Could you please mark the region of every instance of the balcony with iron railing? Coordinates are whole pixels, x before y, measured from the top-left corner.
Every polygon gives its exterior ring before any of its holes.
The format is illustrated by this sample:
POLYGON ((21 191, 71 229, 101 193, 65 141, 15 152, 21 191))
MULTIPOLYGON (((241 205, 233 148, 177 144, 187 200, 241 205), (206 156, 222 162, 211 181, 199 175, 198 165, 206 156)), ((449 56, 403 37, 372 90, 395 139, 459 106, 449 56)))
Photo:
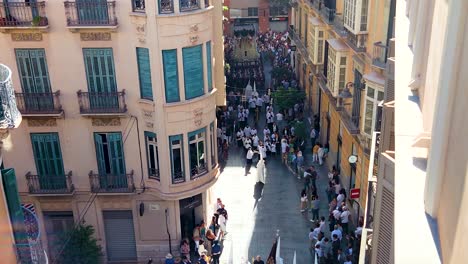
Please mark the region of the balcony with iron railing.
POLYGON ((131 193, 135 192, 135 188, 133 175, 135 175, 133 169, 129 174, 115 175, 107 174, 103 175, 90 171, 89 176, 90 180, 91 192, 96 193, 131 193))
POLYGON ((311 3, 313 8, 314 9, 318 12, 320 12, 323 7, 325 6, 323 2, 320 0, 310 0, 311 3))
POLYGON ((118 26, 118 22, 116 14, 116 2, 114 1, 104 2, 100 1, 94 2, 75 2, 68 1, 64 2, 66 19, 68 27, 73 29, 86 28, 98 28, 102 29, 105 28, 114 29, 118 26))
POLYGON ((45 7, 46 3, 43 1, 38 2, 34 1, 16 2, 12 2, 4 1, 0 3, 0 30, 4 30, 10 28, 15 29, 19 29, 23 28, 32 29, 36 28, 40 29, 44 29, 48 27, 48 20, 46 16, 45 7))
POLYGON ((208 169, 205 163, 204 163, 191 169, 191 178, 192 180, 198 178, 202 176, 208 172, 208 169))
POLYGON ((80 89, 77 93, 80 109, 80 113, 83 115, 124 115, 127 111, 127 107, 125 99, 125 89, 120 92, 82 92, 80 89))
POLYGON ((34 175, 30 172, 27 173, 26 176, 29 193, 33 195, 68 195, 73 194, 75 189, 72 180, 72 171, 65 175, 34 175))
POLYGON ((346 43, 356 52, 358 53, 362 52, 366 52, 367 33, 359 34, 355 34, 351 32, 346 29, 347 33, 347 38, 345 38, 346 43))
POLYGON ((189 12, 200 9, 201 8, 200 4, 200 0, 179 0, 180 13, 181 12, 189 12))
POLYGON ((175 0, 159 0, 158 2, 158 6, 159 14, 170 14, 174 13, 174 5, 173 1, 175 0))
POLYGON ((388 47, 382 43, 380 42, 376 42, 373 47, 373 51, 372 64, 376 67, 381 68, 379 69, 384 69, 386 68, 387 56, 387 51, 388 47))
POLYGON ((336 11, 335 9, 331 9, 327 7, 323 6, 320 10, 320 13, 322 18, 324 22, 328 24, 332 24, 334 20, 336 15, 336 11))
POLYGON ((333 20, 333 26, 334 30, 337 34, 343 38, 346 38, 348 35, 348 33, 344 26, 343 17, 343 15, 341 14, 336 14, 333 20))
POLYGON ((19 110, 23 116, 51 116, 58 117, 63 116, 64 112, 60 103, 60 90, 55 92, 41 93, 16 93, 16 97, 17 105, 19 110))
MULTIPOLYGON (((19 126, 22 120, 21 114, 18 109, 16 102, 14 89, 13 84, 11 78, 12 74, 10 69, 6 66, 0 63, 0 131, 3 132, 8 129, 15 128, 19 126)), ((8 133, 2 133, 6 135, 8 133)))

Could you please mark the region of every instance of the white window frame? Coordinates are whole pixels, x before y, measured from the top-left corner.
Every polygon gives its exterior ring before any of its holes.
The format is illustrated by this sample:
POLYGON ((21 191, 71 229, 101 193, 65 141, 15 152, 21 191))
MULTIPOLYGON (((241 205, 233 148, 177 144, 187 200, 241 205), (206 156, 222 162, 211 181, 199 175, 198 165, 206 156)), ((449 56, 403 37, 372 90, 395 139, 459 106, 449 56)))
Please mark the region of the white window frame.
POLYGON ((316 64, 316 42, 315 33, 317 29, 318 28, 312 25, 310 28, 310 33, 309 31, 310 38, 309 36, 310 41, 309 50, 310 58, 312 62, 312 63, 316 64))
POLYGON ((170 155, 171 159, 171 168, 172 166, 171 173, 171 178, 172 184, 174 184, 181 183, 186 181, 185 176, 185 170, 184 165, 185 161, 184 160, 185 158, 183 144, 183 136, 181 135, 177 135, 180 136, 179 142, 177 144, 173 144, 174 141, 169 141, 171 151, 170 155), (174 179, 175 173, 175 167, 173 155, 173 151, 178 149, 180 151, 181 161, 180 167, 182 174, 182 178, 178 180, 174 179))
POLYGON ((362 33, 367 31, 369 12, 369 0, 344 0, 343 17, 343 23, 346 29, 347 29, 354 34, 362 33), (361 25, 364 19, 365 17, 365 23, 363 28, 361 25), (364 10, 365 14, 362 14, 364 10))
POLYGON ((145 135, 146 146, 147 152, 148 168, 149 178, 154 178, 159 179, 160 175, 158 145, 157 139, 157 135, 156 134, 154 138, 147 135, 145 135), (150 168, 150 150, 152 147, 155 154, 154 159, 155 169, 154 167, 155 172, 154 174, 150 173, 153 168, 150 168))
POLYGON ((346 71, 348 60, 346 54, 342 52, 334 50, 330 45, 329 48, 328 56, 327 77, 327 85, 330 91, 334 97, 338 96, 340 90, 344 88, 344 84, 346 83, 346 71), (345 58, 346 62, 343 66, 341 63, 342 58, 345 58), (343 80, 340 85, 340 74, 343 74, 343 80))
POLYGON ((371 85, 368 83, 366 83, 366 87, 365 92, 363 113, 362 116, 363 116, 362 125, 361 131, 366 137, 371 138, 374 131, 378 106, 379 102, 383 100, 384 96, 384 88, 377 85, 371 85), (365 132, 366 123, 367 125, 366 118, 367 112, 366 110, 368 102, 373 104, 372 112, 371 127, 370 133, 365 132), (368 90, 369 88, 374 90, 374 92, 373 97, 368 96, 368 90), (378 99, 379 91, 382 95, 382 99, 380 101, 379 98, 378 99))
POLYGON ((191 178, 197 177, 202 175, 208 172, 207 160, 207 145, 206 128, 204 131, 200 131, 200 132, 192 136, 188 136, 188 144, 189 160, 190 174, 191 178), (191 145, 194 144, 196 145, 197 158, 199 155, 198 150, 199 152, 198 144, 203 141, 203 151, 204 151, 202 155, 204 156, 203 161, 204 159, 204 164, 201 164, 199 159, 196 160, 197 164, 197 168, 198 168, 202 171, 197 171, 194 175, 193 171, 193 168, 191 168, 191 161, 192 163, 191 156, 191 145), (194 136, 195 138, 191 140, 190 138, 194 136))

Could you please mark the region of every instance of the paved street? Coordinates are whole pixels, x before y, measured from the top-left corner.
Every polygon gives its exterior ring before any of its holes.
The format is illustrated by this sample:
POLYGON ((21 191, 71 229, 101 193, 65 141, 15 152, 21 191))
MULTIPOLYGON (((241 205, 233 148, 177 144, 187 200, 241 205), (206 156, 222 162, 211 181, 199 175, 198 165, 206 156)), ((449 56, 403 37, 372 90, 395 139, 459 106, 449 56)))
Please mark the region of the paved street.
MULTIPOLYGON (((253 256, 260 255, 266 259, 271 249, 277 229, 281 237, 281 256, 285 263, 292 263, 294 252, 297 251, 297 263, 312 263, 312 258, 308 250, 308 233, 311 224, 309 220, 310 214, 301 214, 300 209, 300 199, 299 195, 302 187, 302 182, 295 177, 281 161, 279 156, 270 159, 266 167, 266 182, 261 194, 255 193, 256 169, 252 165, 251 174, 244 176, 244 151, 232 145, 227 165, 214 188, 215 195, 222 199, 229 213, 228 228, 228 234, 224 242, 224 249, 221 259, 221 263, 238 264, 243 257, 251 260, 253 256)), ((321 215, 327 215, 328 208, 324 187, 327 181, 325 168, 321 168, 318 182, 319 194, 324 198, 321 202, 321 215)))

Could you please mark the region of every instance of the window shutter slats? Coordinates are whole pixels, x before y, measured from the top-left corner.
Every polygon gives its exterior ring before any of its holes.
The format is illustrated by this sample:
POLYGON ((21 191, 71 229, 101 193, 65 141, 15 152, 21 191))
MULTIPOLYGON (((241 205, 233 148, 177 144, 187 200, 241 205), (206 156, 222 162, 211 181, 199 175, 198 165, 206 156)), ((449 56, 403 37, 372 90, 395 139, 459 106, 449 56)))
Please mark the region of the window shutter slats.
POLYGON ((185 93, 185 99, 191 99, 204 95, 203 65, 202 54, 202 45, 198 45, 193 47, 183 48, 182 52, 183 54, 184 79, 185 93))
POLYGON ((212 77, 212 62, 211 45, 211 41, 210 41, 206 43, 207 69, 208 88, 209 89, 207 90, 211 92, 213 90, 212 77))
POLYGON ((177 59, 177 49, 171 50, 164 50, 162 51, 164 74, 165 92, 166 102, 170 103, 172 102, 176 102, 180 101, 179 88, 178 72, 177 59))
POLYGON ((138 68, 139 79, 140 89, 141 98, 152 100, 153 100, 152 84, 151 75, 150 59, 149 54, 149 49, 145 48, 136 48, 138 68))

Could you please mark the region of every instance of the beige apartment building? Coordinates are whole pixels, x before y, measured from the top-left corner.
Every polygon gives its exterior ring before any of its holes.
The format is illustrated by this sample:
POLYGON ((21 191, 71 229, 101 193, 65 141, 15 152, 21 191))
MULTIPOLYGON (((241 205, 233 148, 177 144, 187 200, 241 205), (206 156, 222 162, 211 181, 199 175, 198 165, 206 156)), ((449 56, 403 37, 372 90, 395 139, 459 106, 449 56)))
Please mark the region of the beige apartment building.
POLYGON ((54 244, 58 235, 80 221, 95 227, 96 237, 104 252, 103 261, 123 263, 162 258, 171 250, 176 254, 181 238, 191 237, 194 225, 212 215, 214 201, 210 189, 220 175, 217 159, 216 105, 224 105, 225 98, 222 23, 222 2, 209 0, 145 0, 114 1, 98 0, 55 1, 9 1, 0 2, 0 62, 7 65, 12 69, 18 107, 23 116, 23 124, 10 134, 13 144, 4 159, 4 166, 15 169, 21 202, 33 205, 39 221, 42 242, 53 260, 58 249, 54 244))
POLYGON ((327 160, 327 165, 330 170, 334 164, 340 170, 341 184, 349 194, 352 188, 359 192, 359 197, 349 201, 354 213, 353 222, 357 223, 358 216, 362 216, 368 202, 373 205, 376 195, 376 189, 372 186, 368 195, 368 173, 369 167, 374 178, 378 174, 378 154, 372 156, 374 138, 379 136, 381 109, 377 106, 384 100, 385 74, 389 44, 394 25, 395 0, 299 0, 290 2, 293 6, 292 19, 293 25, 290 30, 291 39, 297 47, 295 54, 295 69, 301 86, 307 92, 306 108, 320 119, 320 140, 322 144, 328 143, 330 151, 327 160))

